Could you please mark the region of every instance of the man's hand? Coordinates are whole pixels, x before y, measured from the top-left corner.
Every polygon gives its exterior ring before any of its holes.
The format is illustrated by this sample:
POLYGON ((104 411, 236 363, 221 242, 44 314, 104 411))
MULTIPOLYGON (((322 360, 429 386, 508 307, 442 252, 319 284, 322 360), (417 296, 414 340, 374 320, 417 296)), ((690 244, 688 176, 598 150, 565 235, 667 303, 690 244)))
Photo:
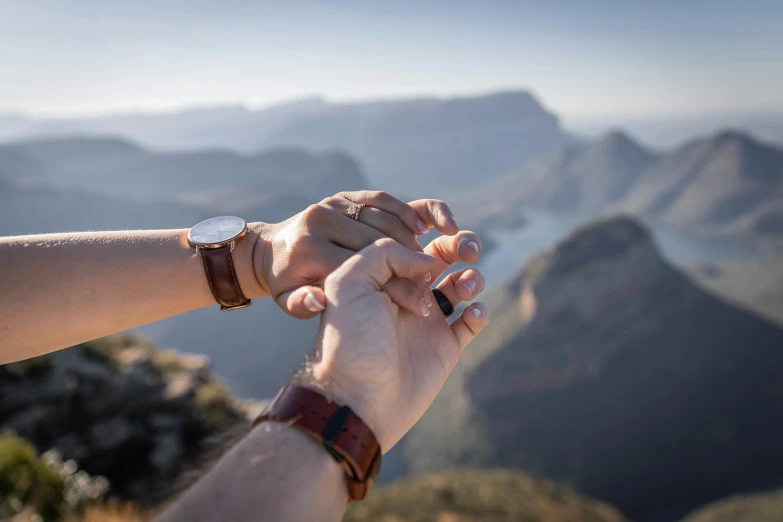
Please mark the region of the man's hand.
MULTIPOLYGON (((414 252, 389 239, 381 239, 352 257, 326 279, 324 287, 326 306, 315 351, 315 359, 302 378, 303 383, 325 391, 336 402, 350 406, 374 432, 384 452, 388 451, 423 415, 456 365, 462 351, 489 322, 489 312, 483 304, 477 303, 466 308, 463 314, 448 324, 436 303, 427 317, 407 303, 396 304, 382 289, 391 278, 413 278, 430 271, 434 280, 456 261, 476 262, 481 244, 473 232, 463 232, 453 237, 442 236, 428 246, 425 254, 414 252)), ((450 275, 438 286, 454 305, 473 298, 484 288, 484 278, 477 270, 467 269, 450 275)))
MULTIPOLYGON (((422 251, 416 236, 427 233, 432 226, 445 235, 455 235, 459 229, 448 206, 440 200, 419 200, 407 204, 384 192, 361 191, 340 193, 308 208, 287 220, 277 224, 250 224, 258 240, 241 247, 249 252, 256 281, 244 282, 240 273, 240 283, 244 287, 253 285, 247 297, 271 295, 282 309, 294 317, 311 318, 323 311, 322 293, 311 293, 307 286, 322 286, 325 278, 358 251, 384 237, 390 238, 413 251, 422 251), (351 204, 365 204, 357 221, 352 220, 347 214, 351 204)), ((419 301, 424 298, 427 306, 431 304, 424 273, 412 281, 393 280, 387 290, 396 301, 419 301)))

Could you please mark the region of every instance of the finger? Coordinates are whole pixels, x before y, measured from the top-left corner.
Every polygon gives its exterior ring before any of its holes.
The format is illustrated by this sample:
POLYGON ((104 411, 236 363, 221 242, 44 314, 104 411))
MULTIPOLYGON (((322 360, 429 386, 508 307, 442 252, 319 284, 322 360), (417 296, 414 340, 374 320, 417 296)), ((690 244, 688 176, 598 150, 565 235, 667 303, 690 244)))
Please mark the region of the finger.
POLYGON ((427 199, 421 199, 409 203, 410 207, 418 214, 419 218, 427 224, 427 226, 436 228, 440 232, 450 237, 459 231, 459 227, 451 210, 447 204, 441 200, 427 199))
POLYGON ((347 261, 330 276, 338 280, 358 280, 371 283, 379 289, 387 283, 392 277, 403 278, 411 278, 420 277, 432 269, 435 262, 433 257, 424 253, 414 252, 406 248, 389 238, 382 238, 364 249, 347 261))
POLYGON ((430 273, 435 281, 450 267, 458 262, 474 263, 479 260, 481 249, 481 242, 476 233, 469 231, 462 231, 453 236, 441 236, 432 241, 423 251, 435 257, 436 261, 435 269, 430 273))
POLYGON ((315 288, 319 290, 313 294, 317 299, 321 290, 313 285, 325 278, 356 253, 325 240, 314 244, 313 249, 302 253, 303 257, 308 257, 312 259, 303 259, 300 263, 300 267, 305 273, 304 277, 311 281, 311 285, 294 288, 275 296, 275 301, 285 312, 294 317, 302 319, 310 319, 321 312, 309 300, 305 300, 307 289, 315 288))
POLYGON ((402 279, 394 278, 383 286, 383 291, 398 305, 417 315, 428 316, 431 312, 432 295, 428 288, 423 291, 407 279, 402 279), (429 304, 423 295, 428 295, 430 300, 429 304))
POLYGON ((383 191, 361 191, 357 192, 345 192, 336 195, 354 203, 363 203, 369 207, 384 211, 395 216, 408 228, 411 233, 420 235, 425 234, 429 231, 427 224, 422 220, 417 212, 408 204, 398 199, 383 191))
POLYGON ((289 315, 299 319, 309 319, 318 315, 324 310, 326 301, 324 293, 321 288, 314 286, 303 286, 287 292, 285 292, 278 297, 277 302, 289 315))
POLYGON ((486 306, 482 303, 474 303, 465 309, 461 315, 451 323, 450 327, 458 342, 460 349, 460 354, 467 346, 479 333, 484 328, 490 323, 490 313, 486 306))
MULTIPOLYGON (((400 218, 393 214, 383 210, 366 206, 360 212, 358 222, 362 223, 375 229, 384 235, 393 239, 412 250, 421 252, 423 250, 416 237, 400 219, 400 218)), ((344 200, 346 205, 351 204, 344 200)))
POLYGON ((454 306, 464 301, 470 301, 483 291, 485 284, 485 278, 480 272, 471 268, 452 273, 437 285, 437 287, 451 303, 454 306))

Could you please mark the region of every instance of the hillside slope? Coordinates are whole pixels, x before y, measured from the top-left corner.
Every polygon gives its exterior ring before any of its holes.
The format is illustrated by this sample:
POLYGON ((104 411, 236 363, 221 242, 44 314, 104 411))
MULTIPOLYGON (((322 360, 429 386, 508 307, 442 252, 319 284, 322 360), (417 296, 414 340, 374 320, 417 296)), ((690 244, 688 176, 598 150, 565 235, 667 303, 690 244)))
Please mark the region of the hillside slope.
POLYGON ((783 490, 770 493, 761 493, 749 495, 739 495, 712 503, 688 515, 682 522, 778 522, 783 520, 783 490))
POLYGON ((350 505, 343 522, 574 522, 621 522, 625 520, 615 509, 608 505, 581 495, 566 487, 545 479, 534 478, 524 473, 505 470, 481 471, 475 469, 432 474, 405 480, 375 489, 365 501, 350 505))
POLYGON ((668 153, 655 153, 646 149, 624 133, 612 132, 592 144, 567 146, 511 170, 487 184, 480 190, 466 193, 455 204, 456 209, 481 207, 486 221, 513 214, 522 205, 590 216, 621 210, 701 235, 741 236, 776 244, 783 242, 783 150, 757 141, 741 133, 727 132, 692 142, 668 153))
POLYGON ((783 459, 783 417, 780 413, 783 329, 707 294, 662 260, 647 231, 629 218, 615 218, 579 229, 550 252, 531 261, 521 273, 486 299, 493 312, 493 324, 478 338, 436 402, 406 442, 406 459, 415 472, 456 465, 507 466, 528 469, 570 484, 581 491, 614 504, 636 520, 652 520, 679 515, 709 500, 783 481, 778 463, 783 459))

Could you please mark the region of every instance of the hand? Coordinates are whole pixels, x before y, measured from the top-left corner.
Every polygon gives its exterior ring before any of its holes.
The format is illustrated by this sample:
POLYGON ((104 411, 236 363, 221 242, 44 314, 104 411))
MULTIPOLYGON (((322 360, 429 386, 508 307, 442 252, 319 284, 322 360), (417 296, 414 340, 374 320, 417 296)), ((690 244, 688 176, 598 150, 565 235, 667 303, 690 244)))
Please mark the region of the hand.
MULTIPOLYGON (((324 286, 326 305, 313 360, 300 378, 302 384, 321 389, 336 402, 350 406, 374 432, 384 452, 388 451, 423 415, 456 365, 462 351, 489 322, 489 312, 482 303, 472 304, 449 325, 436 303, 427 317, 413 306, 396 304, 381 288, 393 277, 415 277, 429 271, 435 279, 457 261, 475 262, 479 258, 480 242, 473 232, 462 232, 453 237, 441 236, 426 248, 426 254, 413 252, 388 239, 381 239, 352 257, 326 279, 324 286)), ((471 300, 484 289, 484 277, 475 269, 467 269, 449 275, 437 286, 455 306, 463 300, 471 300)))
MULTIPOLYGON (((322 293, 312 293, 309 286, 321 286, 325 278, 356 252, 384 237, 388 237, 414 251, 422 251, 416 235, 426 234, 431 226, 447 235, 455 235, 459 229, 449 208, 444 202, 436 200, 418 200, 407 204, 383 192, 360 191, 340 193, 309 207, 286 221, 276 224, 254 224, 250 227, 258 233, 258 239, 252 252, 252 265, 258 285, 257 295, 271 295, 282 309, 292 316, 305 319, 313 317, 323 311, 322 293), (357 222, 346 214, 353 203, 365 203, 357 222)), ((424 276, 411 281, 393 280, 386 289, 395 300, 420 303, 423 297, 426 305, 431 305, 431 296, 427 290, 427 281, 424 276)), ((245 282, 240 280, 244 290, 245 282)))

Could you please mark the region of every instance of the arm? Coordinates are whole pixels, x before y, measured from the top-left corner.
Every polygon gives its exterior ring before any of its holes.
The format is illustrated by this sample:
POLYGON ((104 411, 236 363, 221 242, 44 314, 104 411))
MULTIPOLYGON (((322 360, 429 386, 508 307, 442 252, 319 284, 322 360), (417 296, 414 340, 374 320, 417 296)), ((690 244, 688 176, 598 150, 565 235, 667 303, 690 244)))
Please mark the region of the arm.
MULTIPOLYGON (((37 356, 106 335, 214 304, 201 261, 186 241, 187 229, 178 230, 74 233, 0 238, 0 364, 37 356)), ((342 193, 311 206, 288 220, 275 224, 251 223, 248 235, 237 243, 233 256, 241 289, 248 299, 271 296, 288 314, 304 319, 316 316, 323 308, 322 293, 313 291, 306 285, 321 284, 324 278, 355 252, 383 237, 389 237, 411 248, 421 250, 415 237, 433 227, 449 235, 458 230, 446 204, 435 200, 422 200, 406 204, 382 192, 342 193), (347 217, 347 210, 353 202, 367 204, 356 221, 347 217)), ((410 284, 395 282, 391 295, 411 294, 410 284)))
MULTIPOLYGON (((0 275, 0 364, 36 356, 92 339, 214 304, 201 261, 187 242, 187 229, 176 230, 75 233, 0 238, 0 266, 4 272, 0 275)), ((240 284, 249 299, 268 295, 254 276, 253 254, 264 225, 257 223, 249 225, 250 233, 238 243, 233 255, 240 284)))
POLYGON ((276 423, 262 423, 219 461, 216 468, 189 490, 180 501, 161 518, 159 522, 234 520, 258 520, 277 522, 315 520, 326 522, 338 522, 342 517, 348 500, 344 480, 344 470, 315 440, 298 431, 276 423))
MULTIPOLYGON (((397 305, 384 294, 382 287, 392 277, 414 277, 429 271, 436 279, 449 266, 458 261, 476 262, 480 246, 475 234, 464 232, 456 236, 438 238, 425 250, 433 256, 413 253, 392 242, 381 241, 352 257, 328 278, 324 287, 326 306, 315 350, 320 356, 298 380, 298 384, 321 390, 339 404, 348 406, 371 428, 385 453, 422 417, 454 367, 461 352, 489 322, 489 314, 482 304, 472 304, 449 325, 435 305, 431 313, 420 311, 413 305, 397 305)), ((282 423, 262 422, 162 516, 161 522, 223 520, 257 520, 287 522, 306 520, 340 521, 344 513, 347 499, 344 469, 314 439, 282 423)), ((483 288, 483 277, 476 270, 468 269, 449 275, 438 287, 453 304, 474 298, 483 288)))

